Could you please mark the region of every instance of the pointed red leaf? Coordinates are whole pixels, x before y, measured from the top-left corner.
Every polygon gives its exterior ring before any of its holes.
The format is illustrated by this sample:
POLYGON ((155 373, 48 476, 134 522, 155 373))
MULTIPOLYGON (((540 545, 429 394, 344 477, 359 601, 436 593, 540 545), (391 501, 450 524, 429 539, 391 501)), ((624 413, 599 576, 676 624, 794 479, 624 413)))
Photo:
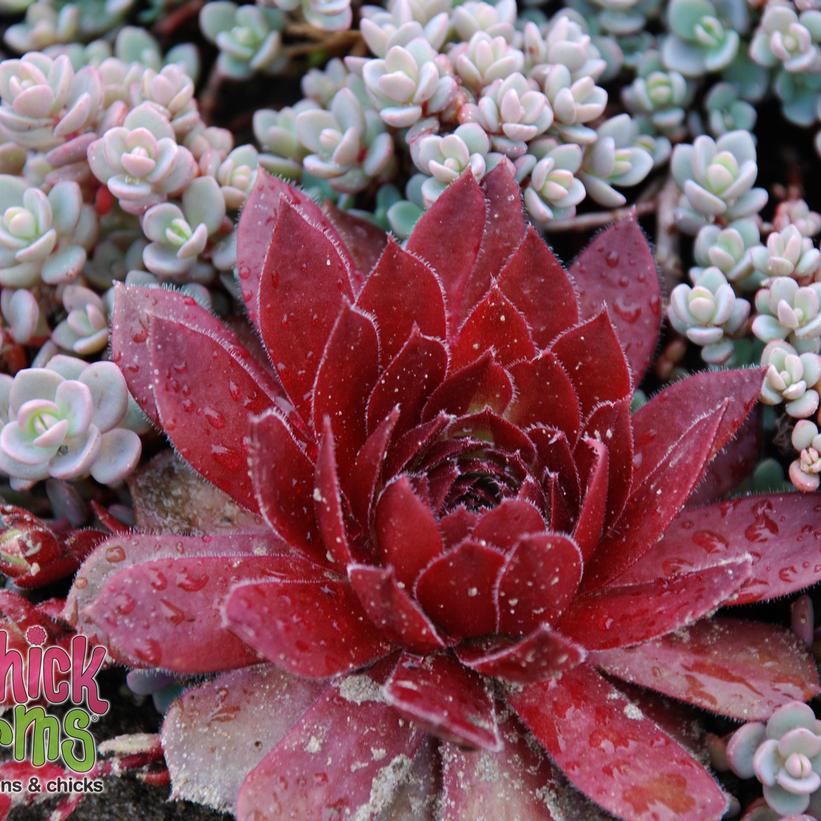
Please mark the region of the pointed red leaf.
POLYGON ((774 625, 715 617, 654 641, 633 647, 595 652, 594 662, 610 674, 711 711, 743 721, 766 720, 775 709, 793 700, 806 701, 821 693, 814 659, 791 632, 774 625))
POLYGON ((227 627, 253 648, 279 666, 298 675, 313 677, 330 676, 363 666, 389 653, 392 646, 383 640, 362 609, 347 581, 327 579, 319 581, 270 581, 250 582, 236 586, 228 597, 224 610, 227 627))
POLYGON ((539 474, 547 471, 557 476, 559 486, 564 497, 563 502, 569 512, 575 518, 580 500, 580 482, 577 466, 569 444, 568 439, 564 432, 557 429, 539 426, 529 428, 527 434, 537 449, 538 467, 539 474))
POLYGON ((622 511, 629 496, 632 482, 632 471, 633 449, 630 397, 614 402, 604 402, 594 408, 584 424, 583 436, 601 441, 608 447, 608 482, 606 523, 612 523, 622 511))
POLYGON ((525 635, 536 629, 542 622, 552 622, 567 607, 578 587, 582 572, 582 557, 576 544, 569 538, 559 534, 541 533, 523 537, 508 557, 499 579, 498 594, 501 632, 517 635, 525 635))
POLYGON ((453 821, 498 819, 524 821, 560 821, 565 818, 589 821, 600 821, 591 805, 585 806, 581 813, 565 815, 558 805, 558 796, 562 795, 561 808, 567 805, 568 790, 555 769, 544 754, 530 742, 519 722, 512 718, 501 724, 503 749, 493 754, 486 751, 468 751, 448 743, 440 745, 442 764, 442 795, 439 803, 441 821, 453 821))
POLYGON ((326 550, 320 538, 313 513, 314 503, 314 466, 297 443, 287 426, 276 411, 271 410, 251 420, 248 454, 249 471, 259 511, 269 526, 288 543, 305 551, 324 563, 326 550))
POLYGON ((279 742, 307 708, 316 700, 325 684, 291 676, 268 664, 223 673, 210 681, 188 689, 170 707, 164 718, 161 733, 164 756, 171 776, 173 799, 198 802, 223 812, 233 811, 242 781, 272 747, 279 742), (231 760, 231 767, 223 766, 226 760, 231 760))
POLYGON ((326 344, 345 300, 353 297, 350 266, 338 242, 300 209, 283 200, 277 217, 259 285, 259 326, 261 335, 277 373, 291 400, 305 419, 309 417, 309 398, 326 344))
POLYGON ((307 194, 260 169, 256 174, 255 183, 243 208, 237 228, 237 244, 238 250, 237 273, 243 297, 251 321, 258 326, 259 318, 259 299, 260 283, 271 242, 271 236, 277 223, 283 201, 299 206, 309 219, 333 236, 342 253, 347 257, 347 253, 341 246, 341 241, 321 210, 307 194))
POLYGON ((416 326, 405 344, 381 374, 368 399, 367 408, 367 430, 372 431, 398 404, 400 412, 396 425, 396 436, 403 434, 418 422, 422 408, 432 392, 444 379, 448 364, 448 354, 443 344, 437 339, 421 335, 416 326))
POLYGON ((453 462, 444 462, 431 470, 425 477, 428 483, 427 494, 431 510, 437 513, 444 507, 449 496, 453 492, 454 486, 460 477, 460 471, 453 462))
POLYGON ((508 162, 501 162, 481 180, 481 187, 486 197, 488 210, 486 223, 476 264, 471 274, 465 296, 465 310, 470 310, 486 293, 492 280, 498 276, 505 263, 518 247, 526 233, 527 223, 521 201, 521 188, 508 162))
POLYGON ((612 581, 634 564, 658 542, 669 524, 681 508, 695 485, 703 474, 707 461, 714 450, 714 445, 727 405, 726 401, 723 405, 699 417, 674 444, 654 472, 650 473, 642 483, 635 487, 619 519, 602 541, 598 550, 587 565, 585 577, 585 589, 594 589, 612 581))
POLYGON ((377 490, 384 471, 384 465, 393 434, 393 430, 400 413, 399 408, 395 409, 385 418, 368 438, 358 454, 353 466, 347 475, 340 474, 353 514, 359 521, 364 530, 369 527, 377 490))
POLYGON ((445 646, 432 623, 406 591, 405 587, 398 584, 392 567, 385 568, 353 564, 348 567, 349 580, 365 611, 375 626, 391 640, 416 653, 427 653, 445 646))
POLYGON ((600 544, 607 506, 607 494, 609 470, 607 447, 599 440, 582 439, 574 453, 580 474, 579 478, 583 493, 573 537, 578 545, 585 562, 589 561, 600 544))
POLYGON ((391 478, 414 462, 420 454, 424 454, 426 450, 438 437, 451 421, 451 417, 443 412, 432 419, 418 425, 398 438, 388 454, 384 472, 385 480, 391 478))
MULTIPOLYGON (((166 558, 222 555, 226 556, 269 555, 287 553, 288 549, 281 539, 266 528, 257 532, 236 532, 197 536, 181 536, 174 534, 157 535, 130 533, 114 536, 101 544, 85 561, 76 576, 66 602, 64 617, 77 631, 88 632, 82 618, 82 613, 100 593, 106 583, 115 573, 143 562, 166 558)), ((307 564, 307 559, 294 553, 295 562, 307 564)))
POLYGON ((451 359, 452 369, 459 369, 479 358, 485 351, 492 350, 495 358, 502 365, 533 357, 537 353, 524 316, 494 285, 482 301, 477 304, 465 322, 453 344, 451 359))
POLYGON ((119 571, 107 581, 101 592, 82 615, 84 623, 117 660, 136 666, 154 668, 158 667, 184 673, 205 673, 247 665, 257 659, 255 651, 222 625, 221 605, 233 586, 248 579, 261 579, 301 573, 315 579, 320 568, 307 562, 300 566, 289 556, 202 556, 187 558, 165 558, 142 563, 119 571))
POLYGON ((695 821, 722 817, 726 806, 726 797, 708 772, 692 756, 587 664, 576 667, 556 681, 531 685, 509 696, 510 704, 574 786, 609 812, 632 821, 657 821, 661 818, 695 821))
POLYGON ((325 548, 339 567, 345 567, 352 559, 348 538, 334 451, 333 434, 327 419, 324 426, 315 468, 315 482, 312 496, 316 515, 316 521, 325 548))
POLYGON ((463 664, 486 676, 497 677, 516 683, 527 684, 561 675, 584 661, 587 655, 586 649, 562 635, 546 624, 540 624, 534 631, 519 641, 511 642, 499 639, 491 639, 475 645, 462 645, 456 651, 456 655, 463 664))
POLYGON ((447 301, 451 334, 456 330, 473 305, 467 304, 475 289, 470 277, 479 253, 486 221, 487 205, 485 198, 469 169, 447 187, 431 208, 426 211, 414 228, 407 242, 407 249, 421 257, 433 266, 442 281, 447 301))
POLYGON ((545 511, 547 506, 547 498, 542 488, 532 475, 526 475, 523 480, 516 495, 516 499, 532 505, 538 510, 545 511))
POLYGON ((497 726, 493 700, 480 677, 447 655, 414 656, 403 652, 383 689, 386 699, 397 711, 415 723, 420 724, 439 737, 466 746, 492 751, 501 749, 502 743, 497 726))
POLYGON ((365 412, 368 396, 376 381, 379 371, 379 344, 376 330, 372 319, 346 302, 342 308, 326 345, 317 373, 311 399, 314 428, 319 431, 325 418, 329 418, 336 446, 336 457, 341 472, 347 473, 356 454, 366 439, 365 412))
POLYGON ((511 380, 506 370, 492 359, 491 353, 485 353, 480 359, 448 376, 429 398, 423 410, 422 420, 429 420, 443 411, 456 415, 461 415, 471 410, 482 410, 486 405, 501 415, 510 402, 513 395, 513 388, 511 380))
POLYGON ((335 818, 372 818, 387 808, 410 770, 412 761, 425 735, 382 701, 378 684, 366 674, 349 677, 327 688, 323 694, 299 719, 291 730, 246 778, 241 788, 236 809, 238 821, 254 821, 263 818, 328 819, 335 818))
POLYGON ((634 583, 658 576, 700 568, 721 559, 730 559, 748 554, 752 557, 752 574, 728 603, 743 604, 785 596, 821 581, 821 504, 799 494, 788 493, 737 498, 706 507, 684 509, 670 525, 660 543, 619 580, 625 583, 634 583))
POLYGON ((625 646, 651 640, 684 627, 716 609, 731 596, 750 575, 751 562, 748 556, 714 564, 696 571, 634 584, 622 584, 577 597, 556 625, 568 637, 582 643, 589 649, 602 649, 625 646))
POLYGON ((754 408, 733 439, 722 449, 709 465, 704 477, 687 501, 688 506, 706 505, 718 501, 741 484, 753 471, 760 461, 762 449, 763 429, 761 418, 761 405, 754 408))
POLYGON ((436 522, 430 509, 414 490, 407 476, 403 475, 387 486, 378 501, 375 513, 375 527, 379 555, 384 563, 394 568, 398 580, 410 591, 419 573, 445 549, 436 522))
POLYGON ((463 506, 457 506, 437 522, 447 548, 454 547, 468 537, 472 532, 479 518, 477 514, 468 510, 463 506))
POLYGON ((543 517, 532 504, 522 501, 511 499, 503 499, 498 506, 487 511, 481 515, 473 531, 474 538, 488 542, 492 545, 506 551, 513 547, 521 537, 526 534, 539 532, 545 530, 545 523, 543 517))
POLYGON ((496 632, 498 627, 498 612, 494 589, 499 574, 504 564, 504 553, 472 539, 468 539, 458 546, 436 558, 422 571, 416 583, 416 597, 432 620, 454 636, 466 637, 479 636, 496 632))
POLYGON ((661 322, 661 297, 658 275, 652 251, 636 219, 631 217, 617 222, 598 234, 571 264, 569 271, 578 289, 580 309, 583 317, 593 317, 600 309, 603 302, 607 305, 618 336, 637 383, 650 363, 657 344, 661 322))
POLYGON ((457 418, 448 426, 447 435, 455 439, 468 439, 485 443, 506 454, 518 454, 525 463, 532 463, 536 457, 536 450, 531 440, 522 430, 488 408, 475 413, 457 418))
POLYGON ((633 417, 634 437, 634 485, 638 485, 656 466, 667 451, 672 440, 679 437, 706 408, 714 407, 722 401, 730 401, 718 432, 712 455, 724 448, 734 436, 758 400, 763 379, 763 369, 757 369, 702 371, 673 383, 660 392, 638 410, 633 417))
POLYGON ((374 269, 368 278, 357 300, 357 308, 373 316, 379 335, 381 363, 384 367, 397 355, 411 334, 415 324, 423 335, 444 339, 446 331, 445 304, 441 285, 435 271, 424 261, 400 246, 393 238, 389 238, 387 244, 374 269))
POLYGON ((547 472, 543 479, 545 502, 545 508, 548 512, 548 519, 551 529, 558 532, 566 532, 571 529, 572 517, 566 503, 566 498, 560 485, 559 477, 554 472, 547 472))
POLYGON ((576 390, 580 403, 583 416, 587 416, 602 401, 618 401, 631 395, 631 377, 628 365, 606 310, 602 310, 593 317, 566 331, 553 342, 551 349, 567 372, 576 390))
POLYGON ((564 368, 552 353, 545 352, 534 360, 515 364, 509 370, 515 384, 516 391, 514 399, 506 412, 507 418, 515 424, 523 427, 538 425, 557 428, 565 433, 568 439, 575 441, 580 429, 581 415, 579 401, 572 383, 564 368))
POLYGON ((551 343, 556 337, 579 321, 579 312, 576 295, 572 284, 559 261, 546 245, 536 229, 531 226, 518 248, 507 263, 499 276, 499 287, 526 317, 536 344, 542 348, 551 343))
POLYGON ((151 362, 154 375, 154 394, 163 429, 180 454, 204 477, 249 510, 257 512, 258 508, 247 467, 248 459, 247 443, 251 432, 251 418, 271 408, 273 403, 243 362, 211 335, 174 320, 154 316, 151 320, 151 362))
POLYGON ((375 266, 385 247, 389 237, 384 231, 373 223, 338 208, 332 202, 327 202, 324 207, 326 217, 333 226, 351 255, 355 266, 356 279, 359 286, 375 266))
POLYGON ((268 394, 272 401, 283 398, 284 394, 271 373, 254 361, 233 332, 191 297, 169 289, 116 285, 112 326, 112 359, 123 371, 130 393, 153 423, 160 424, 153 392, 153 371, 151 363, 151 351, 153 339, 148 335, 152 317, 169 319, 217 340, 257 381, 261 390, 268 394))

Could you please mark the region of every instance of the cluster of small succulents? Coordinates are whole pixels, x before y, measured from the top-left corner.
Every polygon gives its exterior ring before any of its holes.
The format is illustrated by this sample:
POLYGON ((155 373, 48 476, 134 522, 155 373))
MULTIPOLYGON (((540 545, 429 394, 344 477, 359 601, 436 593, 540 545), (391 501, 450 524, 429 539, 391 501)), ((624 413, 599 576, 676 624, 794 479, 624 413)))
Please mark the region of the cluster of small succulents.
POLYGON ((791 108, 812 107, 810 120, 791 119, 809 127, 815 121, 818 93, 812 79, 818 72, 817 11, 798 12, 769 3, 764 14, 754 15, 743 1, 680 0, 670 3, 573 3, 550 18, 534 10, 518 20, 514 4, 393 1, 386 8, 364 6, 359 30, 372 56, 332 61, 323 71, 313 70, 303 80, 304 99, 294 108, 257 112, 257 137, 264 152, 277 158, 279 172, 346 205, 358 204, 356 195, 379 186, 399 186, 405 194, 386 209, 385 225, 404 238, 420 214, 468 164, 478 179, 502 161, 512 163, 524 191, 530 217, 539 224, 571 216, 585 199, 610 209, 626 204, 625 188, 634 187, 670 156, 671 144, 696 135, 696 152, 734 158, 723 174, 709 163, 695 177, 684 153, 679 151, 680 175, 693 183, 687 216, 693 229, 717 216, 729 220, 756 213, 763 206, 762 192, 747 185, 755 167, 755 149, 748 136, 756 121, 756 107, 770 87, 791 108), (651 18, 661 18, 667 32, 633 52, 635 34, 651 18), (608 89, 617 76, 627 115, 606 117, 605 107, 619 96, 608 89), (697 91, 705 90, 703 115, 689 109, 697 91), (705 128, 721 143, 717 148, 702 132, 705 128), (408 155, 415 173, 403 175, 408 155), (732 186, 726 177, 741 174, 732 186))
MULTIPOLYGON (((258 152, 252 145, 235 145, 231 133, 204 123, 194 95, 198 58, 193 46, 177 46, 163 58, 156 41, 141 28, 121 28, 112 46, 101 40, 77 52, 70 42, 0 63, 0 135, 3 139, 0 181, 0 279, 5 337, 17 352, 11 372, 16 381, 51 367, 62 352, 93 361, 105 356, 110 334, 109 290, 116 279, 182 288, 207 305, 213 302, 208 288, 233 267, 233 224, 258 170, 258 152)), ((45 394, 4 403, 0 469, 17 489, 50 476, 71 479, 90 475, 98 482, 117 485, 136 465, 146 424, 133 407, 126 424, 138 433, 115 433, 126 414, 122 374, 117 388, 112 377, 102 383, 121 415, 102 426, 86 414, 89 397, 62 405, 49 381, 45 394), (47 409, 30 409, 28 402, 51 403, 47 409), (28 445, 17 435, 25 428, 28 445)), ((116 364, 107 362, 108 372, 120 373, 116 364)))
MULTIPOLYGON (((406 237, 421 214, 463 170, 469 167, 478 180, 503 161, 515 169, 531 218, 539 224, 571 215, 586 197, 610 209, 627 203, 620 189, 634 187, 650 174, 656 154, 656 123, 665 123, 658 83, 648 93, 635 92, 651 109, 647 127, 640 131, 629 117, 603 118, 609 95, 599 82, 609 67, 580 15, 570 10, 518 26, 513 2, 452 4, 448 2, 414 4, 397 0, 386 7, 364 6, 360 32, 372 56, 333 61, 323 70, 312 70, 303 80, 304 100, 283 112, 260 111, 255 114, 256 134, 264 153, 277 159, 270 167, 305 185, 339 197, 341 204, 356 204, 356 195, 380 186, 402 185, 405 197, 396 196, 386 212, 387 223, 399 237, 406 237), (402 180, 408 159, 414 172, 402 180)), ((677 85, 668 107, 684 102, 677 85)))
MULTIPOLYGON (((821 217, 802 200, 785 198, 778 204, 772 223, 765 223, 761 215, 768 198, 766 190, 755 186, 758 171, 754 138, 748 130, 733 130, 714 139, 702 134, 691 143, 679 143, 672 152, 671 171, 680 191, 675 217, 679 230, 695 236, 692 248, 694 265, 688 270, 692 285, 683 282, 673 287, 667 314, 672 327, 700 349, 702 360, 709 365, 723 365, 742 356, 751 365, 757 356, 741 350, 755 339, 760 364, 767 370, 760 400, 769 406, 782 406, 787 417, 805 419, 818 412, 818 393, 821 383, 821 254, 816 238, 821 231, 821 217)), ((814 489, 818 485, 798 472, 798 465, 813 465, 803 455, 790 469, 789 476, 799 490, 814 489)))

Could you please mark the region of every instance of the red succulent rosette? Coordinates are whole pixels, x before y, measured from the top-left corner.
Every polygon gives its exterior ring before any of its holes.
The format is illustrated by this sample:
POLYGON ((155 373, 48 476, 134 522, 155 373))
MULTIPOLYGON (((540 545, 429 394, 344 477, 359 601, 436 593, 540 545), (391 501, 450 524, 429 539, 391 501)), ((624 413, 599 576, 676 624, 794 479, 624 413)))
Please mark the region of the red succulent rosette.
POLYGON ((259 516, 259 528, 230 534, 117 536, 98 548, 79 573, 66 610, 74 625, 102 641, 125 663, 191 673, 227 672, 184 696, 167 718, 163 740, 178 794, 235 809, 240 818, 324 817, 333 812, 371 817, 396 801, 438 797, 446 818, 493 817, 549 818, 560 769, 575 787, 607 811, 624 818, 720 818, 725 794, 681 741, 680 726, 635 684, 736 719, 765 718, 778 705, 819 692, 814 663, 785 629, 711 614, 722 604, 758 601, 790 592, 821 578, 817 513, 806 499, 789 495, 716 502, 754 448, 746 431, 725 454, 756 401, 762 377, 758 370, 710 371, 676 382, 631 414, 631 394, 654 352, 660 323, 660 292, 651 252, 635 220, 622 221, 600 234, 567 271, 523 218, 516 181, 502 165, 478 185, 469 174, 452 184, 418 224, 405 247, 346 214, 322 211, 301 192, 261 173, 240 221, 238 236, 238 284, 265 351, 252 350, 196 302, 165 289, 118 289, 112 346, 133 394, 177 450, 201 475, 259 516), (706 475, 698 509, 684 506, 706 475))
POLYGON ((55 528, 25 509, 11 505, 0 504, 0 572, 12 579, 18 588, 37 588, 71 576, 79 567, 86 556, 107 536, 103 531, 92 529, 55 528))

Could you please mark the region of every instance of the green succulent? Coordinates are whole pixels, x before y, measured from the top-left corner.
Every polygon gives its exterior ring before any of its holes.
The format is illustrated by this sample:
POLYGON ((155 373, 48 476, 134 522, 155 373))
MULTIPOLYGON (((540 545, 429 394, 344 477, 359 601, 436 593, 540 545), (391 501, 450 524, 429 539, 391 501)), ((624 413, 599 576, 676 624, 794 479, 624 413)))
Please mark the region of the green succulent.
POLYGON ((259 162, 267 171, 287 179, 299 180, 302 173, 302 162, 308 151, 299 140, 296 127, 297 117, 305 111, 317 110, 319 106, 312 100, 302 99, 294 107, 285 107, 277 111, 269 109, 258 109, 253 116, 253 129, 256 140, 262 150, 259 156, 259 162))
POLYGON ((819 118, 818 104, 821 97, 821 73, 793 73, 786 71, 780 71, 776 76, 773 87, 776 94, 782 104, 782 111, 785 118, 794 124, 804 127, 811 127, 819 118))
POLYGON ((685 109, 692 97, 692 87, 680 72, 665 69, 657 52, 651 51, 643 57, 638 66, 638 75, 630 86, 623 90, 624 102, 630 113, 647 115, 657 131, 669 137, 681 137, 684 132, 685 109))
POLYGON ((620 36, 633 34, 642 30, 646 27, 647 19, 656 15, 661 4, 661 0, 592 0, 593 5, 598 9, 597 19, 604 30, 615 35, 620 36))
POLYGON ((279 10, 246 5, 240 6, 226 0, 205 3, 201 10, 199 20, 203 35, 219 48, 218 69, 223 76, 233 79, 245 79, 256 73, 272 73, 280 65, 281 37, 280 33, 284 23, 282 14, 279 10))
POLYGON ((585 147, 583 163, 579 175, 589 196, 595 201, 606 208, 617 208, 626 204, 626 197, 615 188, 635 186, 647 177, 653 167, 653 157, 641 140, 636 125, 627 114, 621 114, 603 122, 597 129, 595 142, 585 147))
POLYGON ((763 277, 791 277, 802 280, 811 279, 821 268, 821 250, 815 248, 811 239, 803 236, 797 226, 789 225, 779 231, 774 231, 768 236, 766 245, 757 245, 751 249, 751 258, 756 270, 763 277))
POLYGON ((152 206, 142 217, 142 227, 146 236, 151 242, 143 249, 143 261, 148 271, 164 279, 184 280, 189 271, 195 266, 211 238, 222 228, 226 215, 225 201, 219 186, 212 176, 205 176, 194 179, 183 194, 179 204, 167 202, 152 206))
POLYGON ((786 339, 801 353, 809 352, 818 353, 821 346, 821 283, 813 283, 807 286, 800 286, 796 280, 790 277, 776 277, 768 281, 766 286, 757 292, 755 299, 755 306, 758 313, 752 324, 752 332, 763 342, 786 339))
POLYGON ((738 130, 753 132, 757 117, 756 109, 748 102, 740 97, 737 87, 731 83, 725 82, 715 83, 705 98, 704 105, 706 116, 707 125, 710 131, 716 138, 730 132, 738 130))
POLYGON ((352 12, 350 6, 350 0, 264 0, 263 5, 275 6, 283 11, 290 12, 300 9, 307 22, 318 29, 328 31, 341 31, 350 28, 352 20, 352 12))
POLYGON ((766 5, 760 23, 753 36, 749 50, 750 55, 757 64, 770 68, 780 65, 786 71, 793 73, 821 73, 821 9, 807 9, 799 14, 791 5, 785 2, 771 2, 766 5))
POLYGON ((664 38, 661 48, 662 59, 666 67, 689 77, 698 77, 706 73, 717 72, 727 67, 733 60, 738 52, 740 44, 740 35, 746 31, 748 24, 745 0, 727 0, 723 2, 707 0, 671 0, 667 9, 667 19, 669 34, 664 38))
POLYGON ((502 159, 501 155, 491 152, 491 141, 481 126, 475 123, 465 123, 457 128, 454 132, 444 135, 425 133, 410 142, 413 161, 418 169, 430 177, 424 181, 421 189, 425 205, 429 208, 450 183, 457 179, 465 170, 470 169, 476 179, 480 179, 502 159))
POLYGON ((733 353, 733 343, 727 337, 737 333, 746 321, 750 311, 750 303, 736 296, 732 287, 718 268, 710 267, 703 270, 692 287, 684 282, 677 285, 671 293, 668 317, 673 327, 702 349, 701 354, 704 361, 710 364, 724 364, 733 353))
POLYGON ((72 280, 80 273, 97 236, 97 219, 93 208, 83 203, 81 189, 75 181, 63 181, 54 186, 47 195, 38 188, 29 186, 23 178, 2 175, 0 179, 0 285, 11 287, 29 287, 42 281, 53 285, 72 280))
POLYGON ((335 189, 344 193, 355 193, 363 189, 375 178, 385 178, 395 162, 393 139, 379 114, 371 107, 363 104, 351 88, 346 87, 337 92, 330 105, 330 111, 315 106, 307 108, 298 114, 295 121, 296 137, 303 148, 308 152, 303 161, 304 168, 313 176, 328 180, 335 189))
POLYGON ((694 245, 693 252, 697 266, 690 269, 690 279, 696 281, 705 268, 712 266, 718 268, 730 282, 745 289, 757 287, 761 281, 761 276, 755 276, 755 267, 752 257, 752 249, 758 246, 760 237, 758 225, 754 219, 740 219, 722 228, 716 225, 706 225, 699 230, 694 245))
POLYGON ((716 218, 735 220, 756 214, 767 201, 767 193, 763 188, 753 188, 758 172, 755 144, 747 131, 734 131, 722 136, 716 141, 705 135, 697 137, 692 145, 679 143, 673 151, 671 162, 671 173, 683 192, 678 211, 679 227, 693 234, 703 225, 714 222, 716 218))
POLYGON ((573 216, 577 206, 586 196, 585 185, 579 177, 583 156, 581 147, 574 144, 562 144, 551 138, 535 142, 530 148, 530 153, 516 161, 517 177, 528 178, 524 193, 524 202, 529 214, 537 224, 543 225, 551 220, 573 216))

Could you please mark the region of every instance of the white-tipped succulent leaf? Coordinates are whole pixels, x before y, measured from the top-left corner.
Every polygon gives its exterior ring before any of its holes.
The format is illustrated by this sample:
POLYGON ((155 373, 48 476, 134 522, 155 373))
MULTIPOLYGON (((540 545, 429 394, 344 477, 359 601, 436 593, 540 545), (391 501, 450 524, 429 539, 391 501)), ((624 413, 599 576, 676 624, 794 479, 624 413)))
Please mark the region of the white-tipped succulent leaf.
POLYGON ((4 377, 0 382, 0 405, 4 411, 0 427, 0 471, 9 476, 14 486, 22 489, 48 477, 70 480, 92 475, 109 484, 120 482, 137 464, 142 449, 138 434, 120 427, 128 408, 128 393, 123 375, 117 366, 109 362, 98 362, 91 365, 71 357, 55 356, 46 367, 21 370, 14 378, 4 377))
POLYGON ((750 314, 750 303, 736 296, 733 289, 719 269, 711 267, 704 270, 692 287, 684 282, 677 285, 671 293, 668 317, 673 327, 695 344, 702 348, 702 359, 710 364, 723 364, 732 355, 734 347, 729 337, 738 332, 750 314))

